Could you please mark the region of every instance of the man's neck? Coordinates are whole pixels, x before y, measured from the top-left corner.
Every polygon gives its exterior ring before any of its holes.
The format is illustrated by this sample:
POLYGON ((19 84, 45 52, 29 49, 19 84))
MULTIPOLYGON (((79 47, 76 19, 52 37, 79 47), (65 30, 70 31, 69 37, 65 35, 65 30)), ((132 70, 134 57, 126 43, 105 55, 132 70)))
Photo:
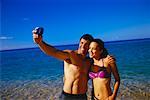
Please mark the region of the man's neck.
POLYGON ((86 58, 86 55, 81 53, 78 49, 77 52, 80 56, 81 55, 82 58, 86 58))

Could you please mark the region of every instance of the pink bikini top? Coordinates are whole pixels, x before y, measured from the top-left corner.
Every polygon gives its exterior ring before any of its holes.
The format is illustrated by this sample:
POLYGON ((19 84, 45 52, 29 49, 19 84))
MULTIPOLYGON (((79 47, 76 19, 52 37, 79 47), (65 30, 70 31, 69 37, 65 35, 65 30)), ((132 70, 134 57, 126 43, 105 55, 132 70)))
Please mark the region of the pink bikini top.
POLYGON ((110 78, 111 77, 111 73, 108 73, 106 69, 106 67, 104 67, 104 62, 102 68, 101 66, 98 72, 89 72, 89 76, 91 79, 98 78, 110 78))

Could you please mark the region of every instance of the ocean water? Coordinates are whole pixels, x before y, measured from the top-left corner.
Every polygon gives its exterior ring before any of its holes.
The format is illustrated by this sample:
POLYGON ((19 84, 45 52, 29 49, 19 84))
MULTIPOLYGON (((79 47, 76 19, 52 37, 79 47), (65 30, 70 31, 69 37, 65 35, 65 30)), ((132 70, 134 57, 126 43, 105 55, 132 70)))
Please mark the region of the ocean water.
MULTIPOLYGON (((58 60, 52 57, 46 55, 38 48, 32 48, 28 49, 12 50, 4 51, 0 51, 1 59, 0 67, 1 65, 0 78, 0 95, 2 100, 57 100, 60 94, 61 94, 63 83, 62 76, 63 78, 63 61, 58 60)), ((150 100, 150 39, 145 39, 141 40, 124 41, 116 42, 109 42, 105 43, 105 46, 108 50, 111 56, 112 54, 116 59, 117 65, 121 79, 121 82, 117 98, 119 100, 150 100)), ((55 47, 62 50, 66 49, 70 49, 74 50, 77 49, 78 45, 65 45, 55 47)), ((89 98, 90 97, 91 85, 90 80, 89 82, 89 86, 87 94, 89 98)), ((112 87, 114 83, 112 82, 112 87)), ((112 76, 112 80, 113 82, 113 78, 112 76)))

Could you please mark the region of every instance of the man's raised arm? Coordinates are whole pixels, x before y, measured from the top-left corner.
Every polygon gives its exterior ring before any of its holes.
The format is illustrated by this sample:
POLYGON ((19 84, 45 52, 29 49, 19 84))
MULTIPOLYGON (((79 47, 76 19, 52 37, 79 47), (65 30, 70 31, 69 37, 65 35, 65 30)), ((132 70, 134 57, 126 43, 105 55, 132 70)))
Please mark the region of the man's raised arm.
POLYGON ((40 35, 36 34, 36 30, 34 30, 32 31, 33 35, 33 40, 37 45, 38 43, 38 45, 42 51, 46 54, 50 56, 52 56, 56 58, 61 60, 65 60, 70 58, 69 55, 70 54, 64 51, 60 50, 59 50, 52 46, 46 43, 42 40, 42 35, 40 35))

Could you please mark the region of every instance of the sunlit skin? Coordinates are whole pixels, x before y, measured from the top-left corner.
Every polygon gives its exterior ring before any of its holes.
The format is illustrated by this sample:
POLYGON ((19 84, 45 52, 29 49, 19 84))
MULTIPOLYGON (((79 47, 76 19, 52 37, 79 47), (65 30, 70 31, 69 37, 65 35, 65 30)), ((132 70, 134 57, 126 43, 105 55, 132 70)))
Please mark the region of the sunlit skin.
POLYGON ((38 44, 38 45, 43 52, 50 56, 52 56, 56 58, 64 61, 64 82, 63 91, 70 94, 82 94, 86 93, 87 89, 88 75, 87 76, 91 63, 90 65, 90 60, 85 58, 87 53, 88 53, 89 46, 90 42, 89 41, 82 38, 80 41, 79 45, 78 50, 73 51, 71 50, 66 50, 62 51, 57 49, 52 46, 47 44, 42 40, 42 36, 37 36, 39 35, 35 34, 35 30, 33 30, 33 39, 36 44, 38 44))
MULTIPOLYGON (((42 36, 36 34, 36 30, 33 30, 33 40, 37 45, 38 43, 39 48, 46 54, 50 56, 52 56, 60 60, 64 61, 64 79, 63 77, 64 82, 63 91, 70 94, 82 94, 86 93, 87 89, 88 76, 88 72, 91 66, 90 59, 85 57, 88 52, 89 46, 90 45, 90 41, 86 40, 82 38, 81 39, 79 43, 79 46, 77 50, 63 50, 65 51, 59 50, 48 44, 44 42, 42 36)), ((111 59, 111 57, 109 57, 107 58, 111 59)), ((108 60, 110 61, 112 60, 108 60)))
POLYGON ((99 47, 98 43, 94 42, 91 42, 89 49, 89 55, 94 61, 94 63, 92 67, 91 66, 91 70, 94 72, 97 72, 99 68, 97 67, 102 67, 103 65, 103 61, 104 63, 104 68, 105 66, 108 73, 112 73, 115 79, 114 90, 115 91, 112 91, 110 86, 111 78, 94 78, 93 81, 94 92, 95 100, 99 99, 100 100, 115 100, 119 86, 120 82, 120 80, 117 68, 115 61, 111 62, 109 60, 106 56, 106 58, 101 58, 101 56, 100 56, 103 51, 103 49, 99 47))
POLYGON ((87 77, 88 71, 90 67, 90 64, 89 59, 85 59, 86 54, 87 54, 90 42, 84 39, 81 39, 79 45, 79 47, 77 51, 73 51, 70 56, 72 57, 70 58, 73 58, 72 62, 73 63, 70 62, 66 60, 65 62, 64 60, 64 85, 63 90, 68 93, 77 94, 81 94, 86 93, 87 89, 87 84, 88 80, 87 77), (76 66, 75 64, 71 64, 74 63, 76 63, 76 66))

